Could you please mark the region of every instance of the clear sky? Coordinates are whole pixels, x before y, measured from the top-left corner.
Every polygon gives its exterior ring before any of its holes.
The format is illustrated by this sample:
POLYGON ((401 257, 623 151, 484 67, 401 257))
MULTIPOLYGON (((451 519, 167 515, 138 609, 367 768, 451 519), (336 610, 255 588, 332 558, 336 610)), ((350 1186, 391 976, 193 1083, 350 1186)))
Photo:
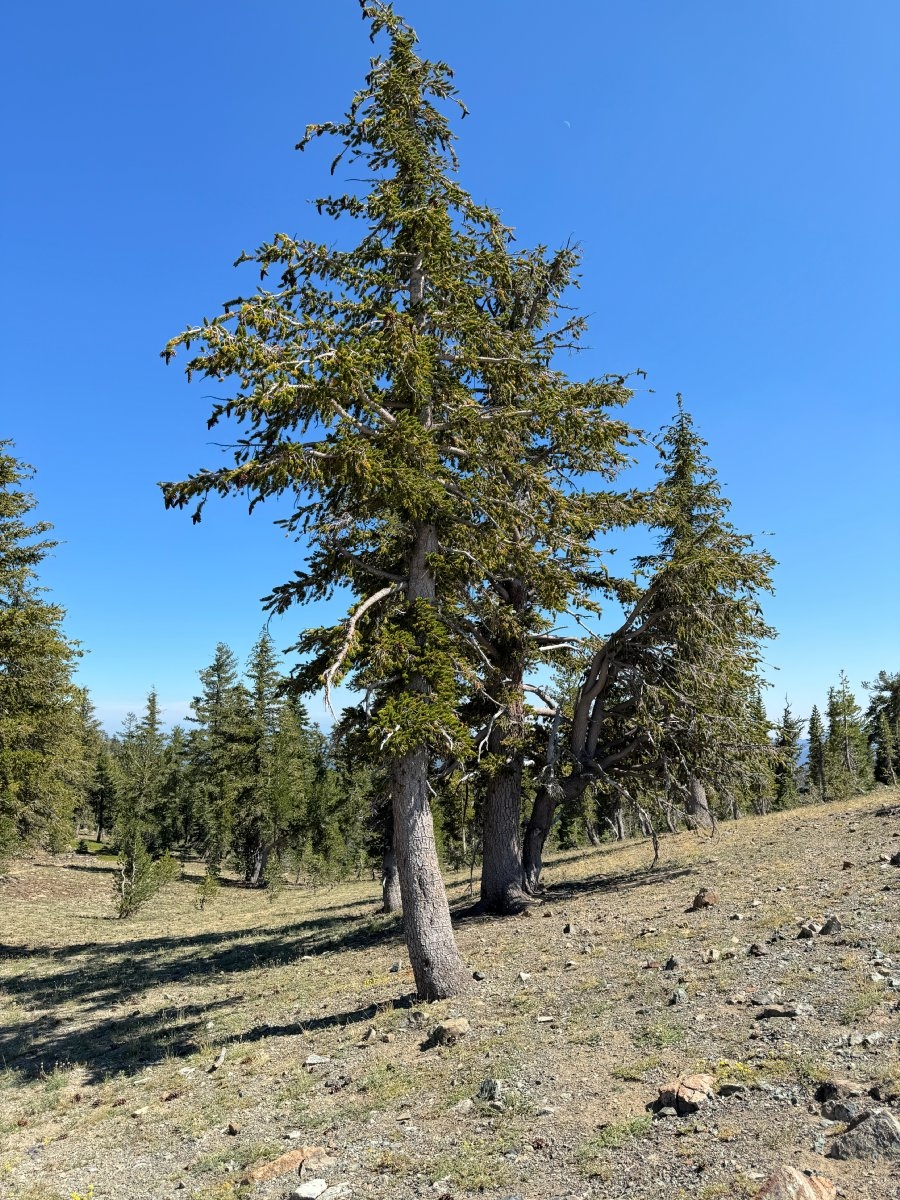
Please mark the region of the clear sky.
MULTIPOLYGON (((845 668, 855 688, 882 668, 900 671, 900 534, 898 530, 900 213, 900 5, 890 0, 756 0, 750 5, 707 0, 453 0, 410 0, 397 6, 418 29, 425 54, 450 61, 471 115, 458 129, 463 181, 475 197, 499 208, 525 244, 578 239, 585 252, 580 304, 591 317, 590 350, 572 366, 584 374, 645 368, 654 393, 637 396, 631 420, 654 429, 670 417, 680 390, 709 446, 741 530, 761 533, 780 564, 766 613, 781 635, 769 652, 770 710, 778 710, 786 693, 804 716, 845 668)), ((2 54, 4 284, 0 292, 4 384, 0 430, 39 471, 34 488, 62 543, 43 575, 87 652, 79 672, 110 729, 156 685, 170 721, 181 718, 219 639, 244 656, 263 623, 259 598, 297 566, 299 550, 272 526, 264 508, 248 519, 239 501, 210 505, 202 526, 164 509, 155 483, 218 461, 205 428, 209 394, 157 356, 166 339, 248 285, 230 263, 274 232, 312 233, 318 226, 307 200, 323 190, 327 147, 300 156, 291 149, 306 123, 341 114, 372 53, 355 0, 165 0, 76 4, 37 0, 7 9, 2 54)), ((281 647, 317 616, 298 611, 272 627, 281 647)))

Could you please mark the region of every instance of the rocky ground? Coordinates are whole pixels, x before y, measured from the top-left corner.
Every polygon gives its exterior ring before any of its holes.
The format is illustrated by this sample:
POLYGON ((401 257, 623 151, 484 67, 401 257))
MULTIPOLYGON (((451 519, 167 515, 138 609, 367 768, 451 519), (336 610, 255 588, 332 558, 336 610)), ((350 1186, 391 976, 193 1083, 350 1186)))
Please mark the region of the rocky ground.
POLYGON ((367 880, 320 891, 287 890, 272 900, 231 886, 198 912, 194 875, 171 888, 156 910, 124 923, 111 918, 111 862, 76 855, 15 865, 0 892, 0 1198, 22 1200, 266 1197, 494 1197, 773 1198, 880 1200, 900 1196, 900 924, 900 868, 889 861, 900 848, 900 792, 882 790, 844 805, 806 808, 723 826, 711 840, 687 834, 665 840, 656 870, 647 844, 637 842, 555 857, 549 865, 547 900, 523 915, 503 920, 467 915, 467 880, 450 880, 461 950, 476 979, 458 1000, 423 1007, 414 1001, 397 920, 376 914, 377 884, 367 880), (782 1182, 761 1191, 777 1169, 782 1182))

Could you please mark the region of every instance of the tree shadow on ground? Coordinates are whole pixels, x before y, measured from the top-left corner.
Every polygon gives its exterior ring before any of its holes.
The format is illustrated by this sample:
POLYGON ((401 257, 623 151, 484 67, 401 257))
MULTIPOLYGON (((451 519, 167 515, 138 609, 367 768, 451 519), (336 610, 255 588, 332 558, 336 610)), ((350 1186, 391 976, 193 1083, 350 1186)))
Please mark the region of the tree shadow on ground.
POLYGON ((213 1012, 240 1004, 244 996, 181 1001, 174 996, 159 1008, 147 1009, 145 993, 156 987, 200 986, 211 983, 240 986, 240 975, 260 968, 296 963, 304 957, 397 943, 402 933, 397 917, 381 917, 377 924, 368 917, 355 921, 323 914, 261 933, 250 930, 209 931, 188 936, 133 937, 114 944, 88 942, 49 948, 0 945, 0 961, 21 963, 20 973, 0 981, 7 998, 24 1011, 23 1019, 0 1030, 0 1063, 28 1078, 38 1078, 55 1064, 83 1064, 89 1083, 119 1072, 132 1074, 168 1057, 182 1057, 195 1052, 212 1037, 205 1027, 213 1012))

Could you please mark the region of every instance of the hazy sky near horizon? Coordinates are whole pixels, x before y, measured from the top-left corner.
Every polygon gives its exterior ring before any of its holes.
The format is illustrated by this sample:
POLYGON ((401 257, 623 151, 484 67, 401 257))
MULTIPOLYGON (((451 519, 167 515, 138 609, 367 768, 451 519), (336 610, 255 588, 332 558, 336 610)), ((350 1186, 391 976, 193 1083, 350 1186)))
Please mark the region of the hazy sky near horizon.
MULTIPOLYGON (((881 669, 900 670, 900 535, 898 529, 900 246, 897 117, 900 110, 900 7, 892 0, 762 0, 743 6, 711 0, 556 0, 458 0, 452 5, 410 0, 398 5, 419 32, 424 54, 449 61, 471 116, 457 125, 462 181, 477 199, 497 207, 525 244, 578 241, 585 254, 577 305, 591 317, 586 352, 570 364, 581 375, 644 369, 649 375, 628 416, 651 431, 670 419, 679 390, 708 444, 739 530, 758 534, 779 562, 766 616, 780 634, 768 652, 769 708, 776 713, 786 693, 803 716, 845 669, 857 689, 881 669)), ((220 639, 245 656, 265 619, 259 599, 300 564, 302 548, 282 537, 264 507, 249 518, 240 500, 211 504, 201 525, 164 510, 156 483, 219 462, 206 427, 210 387, 187 382, 158 356, 166 339, 252 283, 231 262, 276 231, 333 237, 306 201, 328 189, 329 147, 292 151, 306 123, 341 115, 372 54, 355 0, 312 4, 291 0, 158 0, 153 4, 45 2, 7 12, 2 76, 6 185, 0 198, 6 280, 0 295, 5 384, 0 431, 38 471, 33 488, 61 543, 43 579, 68 611, 67 629, 87 650, 78 673, 111 730, 156 687, 169 720, 180 720, 220 639)), ((322 613, 297 611, 272 624, 282 649, 322 613)))

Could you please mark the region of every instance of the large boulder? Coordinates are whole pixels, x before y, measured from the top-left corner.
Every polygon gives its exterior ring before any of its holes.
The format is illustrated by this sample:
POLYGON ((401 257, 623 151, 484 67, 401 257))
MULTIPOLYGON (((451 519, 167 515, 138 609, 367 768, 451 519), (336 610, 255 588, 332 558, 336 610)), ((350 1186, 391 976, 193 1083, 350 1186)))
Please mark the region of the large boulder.
POLYGON ((846 1131, 835 1138, 827 1152, 829 1157, 841 1159, 900 1159, 900 1124, 894 1115, 884 1109, 875 1109, 863 1113, 851 1122, 846 1131))
POLYGON ((816 1175, 807 1175, 791 1166, 780 1166, 756 1194, 756 1200, 836 1200, 837 1192, 835 1184, 827 1178, 816 1175))

